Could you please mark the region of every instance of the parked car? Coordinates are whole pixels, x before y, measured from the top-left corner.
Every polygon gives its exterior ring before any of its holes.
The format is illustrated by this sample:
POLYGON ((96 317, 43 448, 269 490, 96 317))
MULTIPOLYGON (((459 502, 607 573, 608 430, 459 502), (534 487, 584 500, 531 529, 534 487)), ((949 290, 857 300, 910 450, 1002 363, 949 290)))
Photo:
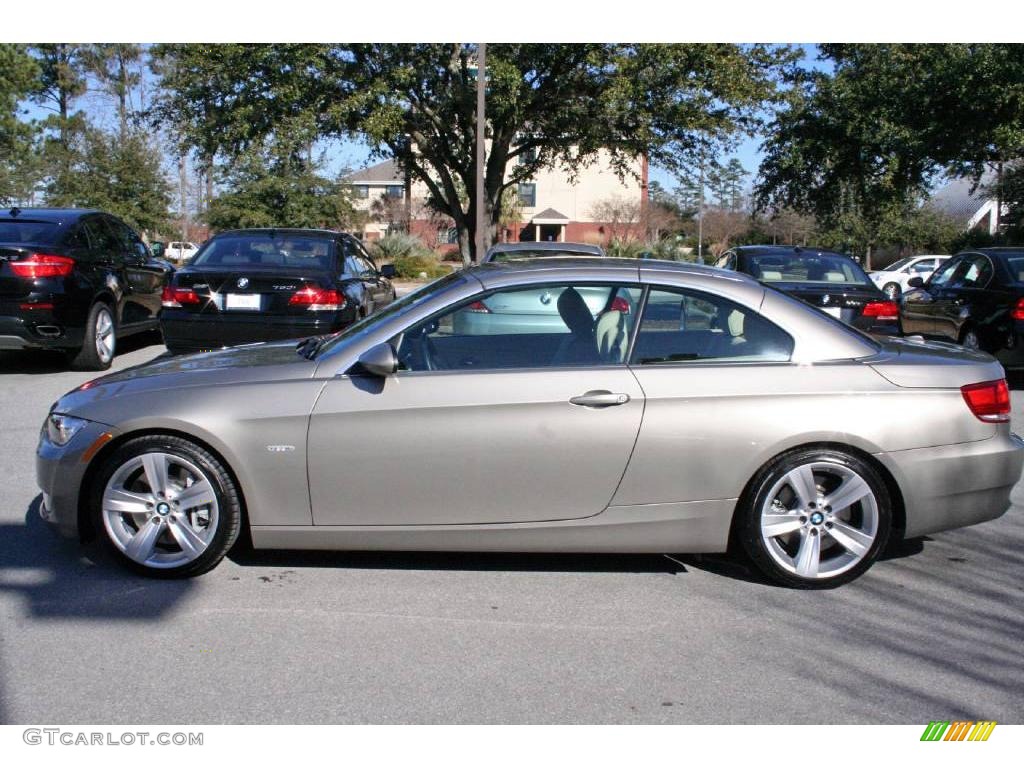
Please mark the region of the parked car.
POLYGON ((198 252, 199 248, 196 244, 190 242, 180 241, 175 241, 167 244, 162 257, 174 263, 178 266, 185 264, 198 252))
POLYGON ((187 266, 177 271, 164 292, 160 322, 167 348, 174 353, 206 350, 244 343, 333 333, 391 302, 396 294, 390 279, 395 273, 390 264, 379 270, 360 242, 351 235, 329 231, 302 229, 252 229, 223 232, 208 241, 187 266))
POLYGON ((498 243, 488 249, 481 263, 508 261, 534 258, 576 256, 591 256, 602 257, 606 255, 600 245, 568 242, 542 241, 524 241, 513 243, 498 243))
POLYGON ((899 335, 899 308, 869 278, 855 261, 844 255, 819 249, 794 246, 761 246, 737 247, 725 252, 715 266, 745 273, 766 284, 785 292, 862 331, 882 335, 899 335))
POLYGON ((959 343, 969 348, 982 350, 996 356, 1006 368, 1024 369, 1024 248, 987 248, 956 254, 926 280, 916 277, 910 279, 909 288, 900 302, 901 322, 905 333, 959 343))
POLYGON ((0 349, 58 350, 65 353, 72 364, 91 371, 109 368, 120 337, 156 329, 162 291, 172 267, 154 259, 137 233, 117 217, 100 211, 83 209, 15 208, 0 213, 0 349))
POLYGON ((1007 509, 1024 460, 1024 443, 1009 430, 1009 395, 1000 365, 987 354, 921 341, 873 339, 743 275, 670 262, 609 259, 591 261, 546 259, 471 268, 440 278, 332 337, 304 343, 269 343, 158 361, 92 381, 59 399, 47 418, 36 457, 42 516, 69 536, 99 537, 121 562, 148 575, 195 576, 217 565, 246 525, 254 547, 298 549, 583 552, 723 552, 734 542, 773 581, 796 587, 833 587, 864 573, 891 537, 916 536, 996 518, 1007 509), (532 327, 500 335, 453 332, 453 316, 477 302, 541 288, 559 294, 560 330, 532 327), (592 318, 579 290, 599 285, 605 291, 605 306, 592 318), (613 308, 623 294, 639 298, 635 314, 613 308), (705 307, 691 326, 691 305, 705 307))
POLYGON ((935 269, 947 261, 950 256, 940 255, 923 255, 900 259, 882 270, 873 271, 868 273, 869 278, 884 292, 889 299, 896 300, 908 287, 909 280, 916 276, 926 280, 935 269))

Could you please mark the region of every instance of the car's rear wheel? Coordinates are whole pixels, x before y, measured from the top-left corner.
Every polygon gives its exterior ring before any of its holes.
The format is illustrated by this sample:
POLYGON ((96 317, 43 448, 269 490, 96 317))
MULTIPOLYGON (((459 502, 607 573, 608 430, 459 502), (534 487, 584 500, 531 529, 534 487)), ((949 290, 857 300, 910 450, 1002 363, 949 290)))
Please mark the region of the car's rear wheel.
POLYGON ((882 289, 888 299, 893 300, 898 299, 901 293, 901 289, 899 284, 894 282, 887 282, 882 289))
POLYGON ((103 302, 97 302, 90 308, 83 337, 83 345, 80 350, 70 353, 70 361, 73 367, 83 370, 105 370, 110 367, 116 350, 117 335, 114 317, 111 308, 103 302))
POLYGON ((891 528, 891 502, 884 482, 875 468, 855 455, 831 449, 799 449, 779 456, 763 468, 754 479, 740 509, 738 531, 742 545, 758 569, 775 583, 798 588, 829 588, 852 581, 869 568, 885 545, 891 528))
POLYGON ((976 330, 971 327, 967 327, 962 331, 960 339, 960 344, 968 349, 975 350, 981 350, 980 340, 976 330))
POLYGON ((147 575, 166 578, 194 576, 210 570, 220 562, 238 537, 241 515, 239 496, 234 481, 217 458, 200 446, 180 437, 155 435, 133 439, 116 449, 105 461, 96 478, 92 498, 95 527, 116 557, 131 569, 147 575))

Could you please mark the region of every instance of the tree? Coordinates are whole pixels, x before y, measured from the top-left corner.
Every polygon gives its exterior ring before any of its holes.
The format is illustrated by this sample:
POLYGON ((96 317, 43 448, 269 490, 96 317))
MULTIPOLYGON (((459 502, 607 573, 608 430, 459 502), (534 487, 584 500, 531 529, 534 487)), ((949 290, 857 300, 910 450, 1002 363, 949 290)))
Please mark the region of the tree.
MULTIPOLYGON (((475 46, 455 44, 354 44, 350 45, 162 45, 154 49, 164 91, 161 114, 176 125, 181 136, 207 153, 234 156, 280 130, 306 130, 320 139, 360 134, 378 154, 394 156, 412 177, 424 183, 457 225, 464 261, 473 257, 477 200, 460 200, 458 190, 474 188, 475 152, 475 46)), ((559 163, 571 172, 594 161, 602 147, 610 152, 613 168, 625 176, 640 155, 673 170, 701 151, 728 144, 738 132, 756 128, 764 101, 775 97, 776 71, 794 59, 789 49, 754 45, 501 44, 488 47, 488 149, 483 203, 489 223, 483 244, 492 243, 504 191, 532 177, 539 169, 559 163)))
POLYGON ((34 127, 20 119, 20 102, 30 94, 36 86, 39 68, 22 45, 0 44, 0 202, 23 200, 29 197, 33 189, 36 174, 32 168, 35 156, 31 149, 35 131, 34 127))
POLYGON ((870 267, 871 254, 895 221, 913 211, 938 176, 949 171, 972 174, 977 180, 986 167, 1002 163, 1024 152, 1024 46, 1005 44, 881 45, 843 44, 820 46, 822 58, 831 64, 832 72, 793 71, 789 102, 770 128, 756 193, 759 206, 774 208, 790 207, 816 216, 824 229, 855 231, 870 267))
POLYGON ((642 207, 639 200, 622 196, 611 196, 595 202, 589 212, 590 218, 602 223, 605 231, 606 241, 611 242, 623 243, 641 240, 644 234, 641 227, 642 207))
POLYGON ((300 227, 349 229, 360 218, 349 198, 348 187, 319 175, 307 157, 271 143, 263 148, 252 147, 235 163, 220 169, 221 181, 228 190, 210 201, 206 216, 208 225, 218 230, 251 227, 300 227))
POLYGON ((129 128, 129 122, 132 115, 131 98, 132 90, 141 82, 141 72, 137 69, 142 57, 142 49, 141 45, 117 43, 119 44, 95 44, 87 47, 82 54, 84 67, 96 77, 104 91, 114 99, 117 105, 120 136, 126 138, 129 128))
POLYGON ((47 205, 99 208, 115 214, 144 233, 165 232, 168 226, 169 187, 161 165, 160 154, 143 132, 131 132, 124 137, 109 134, 89 125, 73 133, 66 157, 70 163, 62 177, 50 179, 46 193, 47 205))

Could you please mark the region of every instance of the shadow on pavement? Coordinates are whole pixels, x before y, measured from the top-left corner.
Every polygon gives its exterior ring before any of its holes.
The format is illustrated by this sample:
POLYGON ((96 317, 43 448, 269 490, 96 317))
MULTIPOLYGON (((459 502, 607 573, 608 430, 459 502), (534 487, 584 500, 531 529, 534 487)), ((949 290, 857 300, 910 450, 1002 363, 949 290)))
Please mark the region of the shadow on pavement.
MULTIPOLYGON (((66 372, 72 369, 65 354, 60 352, 41 350, 0 351, 0 374, 9 373, 41 375, 66 372)), ((147 347, 164 344, 158 332, 152 331, 137 334, 118 340, 115 357, 134 352, 147 347)), ((95 376, 103 375, 103 371, 96 371, 95 376)))
POLYGON ((285 550, 246 550, 230 552, 228 558, 240 566, 321 568, 385 570, 494 571, 667 573, 673 575, 687 572, 685 565, 677 559, 658 554, 577 554, 509 553, 423 552, 349 552, 285 550))
POLYGON ((162 581, 137 576, 118 566, 95 545, 84 548, 79 542, 62 538, 39 517, 40 495, 31 502, 22 525, 0 524, 0 591, 14 593, 23 598, 28 610, 34 617, 145 621, 159 618, 175 605, 195 585, 192 580, 162 581))

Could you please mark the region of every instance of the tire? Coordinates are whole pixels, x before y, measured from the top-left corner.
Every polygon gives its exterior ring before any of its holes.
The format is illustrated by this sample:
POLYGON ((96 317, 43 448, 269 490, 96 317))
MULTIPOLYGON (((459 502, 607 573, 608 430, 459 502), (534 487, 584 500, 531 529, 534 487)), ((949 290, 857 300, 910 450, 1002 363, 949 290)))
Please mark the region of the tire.
POLYGON ((899 284, 894 282, 888 282, 882 287, 882 291, 886 294, 887 298, 891 300, 897 300, 901 294, 901 288, 899 284))
POLYGON ((97 371, 109 369, 115 356, 117 338, 115 317, 110 306, 102 302, 96 302, 90 309, 86 322, 83 339, 83 345, 78 351, 72 351, 69 355, 71 366, 77 369, 97 371))
POLYGON ((130 440, 116 449, 103 463, 95 477, 90 498, 94 527, 107 548, 119 562, 138 573, 157 578, 179 578, 196 576, 212 569, 221 561, 238 538, 241 521, 241 505, 238 490, 230 474, 214 455, 189 440, 173 436, 151 435, 130 440))
POLYGON ((964 348, 975 350, 982 350, 980 339, 975 328, 968 326, 961 331, 959 342, 964 348))
POLYGON ((870 567, 887 543, 891 528, 891 501, 884 481, 875 468, 859 457, 838 450, 809 448, 794 450, 780 455, 764 466, 752 480, 737 512, 737 534, 741 545, 755 565, 769 580, 784 586, 807 589, 833 588, 856 579, 870 567), (830 501, 843 497, 855 499, 843 507, 834 509, 830 501))

